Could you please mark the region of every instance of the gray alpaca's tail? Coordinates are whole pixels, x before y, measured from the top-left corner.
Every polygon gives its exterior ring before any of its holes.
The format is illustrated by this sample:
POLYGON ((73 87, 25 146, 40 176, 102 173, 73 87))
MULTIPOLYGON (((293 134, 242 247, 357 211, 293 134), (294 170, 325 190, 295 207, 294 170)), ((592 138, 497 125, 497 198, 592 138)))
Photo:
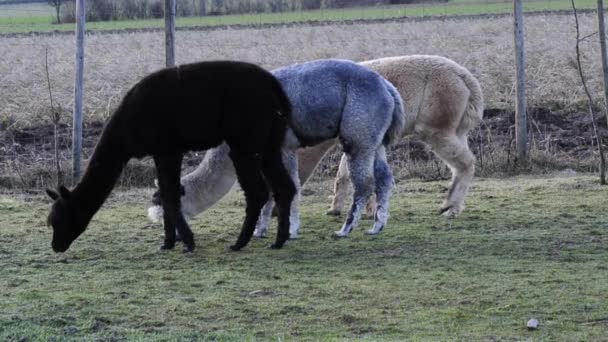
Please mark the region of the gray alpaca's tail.
POLYGON ((458 131, 465 134, 480 123, 483 118, 484 100, 482 91, 478 80, 466 70, 459 75, 470 92, 468 103, 461 121, 458 127, 458 131))
POLYGON ((387 89, 393 98, 394 102, 393 117, 390 125, 384 137, 383 141, 383 145, 387 146, 393 143, 399 139, 404 128, 406 123, 406 115, 404 107, 403 101, 396 88, 388 81, 384 79, 387 89))

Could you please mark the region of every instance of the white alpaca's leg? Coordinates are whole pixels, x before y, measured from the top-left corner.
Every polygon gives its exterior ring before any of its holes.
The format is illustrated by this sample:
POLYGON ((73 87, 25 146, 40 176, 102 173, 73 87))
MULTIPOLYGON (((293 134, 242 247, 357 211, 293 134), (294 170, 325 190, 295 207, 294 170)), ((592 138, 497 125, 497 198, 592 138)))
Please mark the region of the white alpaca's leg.
POLYGON ((335 236, 340 237, 346 237, 358 224, 362 213, 368 200, 372 193, 374 188, 373 183, 374 178, 373 175, 374 151, 360 151, 349 158, 348 165, 354 189, 353 201, 347 218, 340 231, 335 232, 335 236))
MULTIPOLYGON (((290 239, 295 239, 299 238, 299 229, 300 225, 299 212, 299 204, 301 189, 300 180, 298 174, 298 162, 295 151, 289 150, 283 150, 283 162, 289 173, 293 181, 297 191, 290 208, 290 239)), ((254 232, 254 237, 266 237, 267 233, 267 229, 270 223, 272 215, 272 211, 275 205, 274 201, 271 197, 262 209, 261 214, 256 224, 256 228, 254 232)))
POLYGON ((299 172, 298 158, 295 150, 284 150, 283 161, 296 188, 296 194, 291 204, 290 213, 290 240, 294 240, 299 238, 300 222, 299 211, 299 207, 301 195, 301 185, 300 181, 299 172))
POLYGON ((429 139, 433 152, 440 158, 450 167, 452 174, 452 180, 448 190, 448 195, 441 208, 440 212, 450 218, 454 218, 460 214, 464 208, 464 201, 474 176, 475 166, 475 158, 472 152, 469 150, 466 136, 459 137, 453 135, 449 136, 435 136, 429 139))
POLYGON ((271 220, 272 215, 272 211, 274 207, 274 201, 271 196, 262 209, 261 213, 256 224, 256 227, 254 232, 253 237, 260 238, 267 238, 267 230, 271 220))
POLYGON ((350 177, 350 173, 348 165, 348 159, 346 154, 343 154, 340 162, 339 167, 334 184, 334 194, 330 208, 327 212, 328 215, 336 216, 340 215, 343 208, 344 208, 344 204, 348 196, 349 189, 351 185, 350 177))
POLYGON ((373 235, 379 234, 383 229, 388 221, 389 213, 389 203, 394 182, 393 175, 387 162, 385 146, 381 146, 377 151, 375 156, 374 167, 375 190, 376 196, 376 208, 374 218, 374 223, 372 229, 368 230, 366 234, 373 235))

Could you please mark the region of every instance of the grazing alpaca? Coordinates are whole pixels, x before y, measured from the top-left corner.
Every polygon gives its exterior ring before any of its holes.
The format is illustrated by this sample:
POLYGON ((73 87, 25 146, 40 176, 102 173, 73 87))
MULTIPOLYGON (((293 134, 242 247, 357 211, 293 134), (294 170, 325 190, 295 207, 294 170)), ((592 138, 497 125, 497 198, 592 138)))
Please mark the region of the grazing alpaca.
POLYGON ((86 228, 113 188, 123 168, 131 158, 153 157, 157 170, 160 194, 164 215, 165 238, 162 249, 174 248, 177 229, 189 252, 194 249, 194 237, 181 211, 180 198, 180 171, 184 151, 209 149, 226 142, 231 149, 230 156, 235 167, 237 177, 244 190, 247 204, 246 215, 239 238, 232 248, 237 250, 245 246, 251 237, 261 209, 269 197, 266 180, 273 192, 279 207, 279 232, 273 248, 280 248, 289 237, 289 211, 296 189, 282 162, 281 149, 291 111, 290 103, 276 78, 270 73, 252 64, 247 63, 218 61, 197 63, 164 69, 145 77, 128 92, 104 129, 82 179, 72 192, 61 186, 58 192, 47 190, 47 194, 55 201, 48 217, 48 223, 53 226, 52 248, 57 252, 64 252, 86 228))
MULTIPOLYGON (((479 83, 468 70, 449 59, 437 56, 415 55, 379 59, 361 63, 382 75, 396 86, 404 100, 407 110, 411 117, 404 131, 405 135, 415 134, 431 147, 432 151, 449 166, 452 172, 452 178, 447 197, 439 211, 450 218, 458 216, 464 208, 464 202, 474 175, 475 158, 468 146, 467 135, 470 130, 479 124, 483 116, 483 96, 479 83)), ((349 184, 345 157, 343 154, 335 184, 335 196, 328 214, 339 214, 345 200, 349 184)), ((316 153, 321 157, 323 153, 316 153)))
MULTIPOLYGON (((396 89, 378 74, 353 62, 341 60, 319 60, 278 69, 273 72, 284 88, 293 106, 292 118, 284 147, 284 161, 298 187, 299 181, 297 160, 295 150, 303 146, 332 146, 338 137, 348 157, 348 165, 355 190, 354 199, 346 221, 336 235, 345 237, 357 226, 363 208, 374 190, 378 199, 375 223, 368 233, 377 234, 382 230, 388 219, 388 204, 393 183, 391 171, 386 161, 385 146, 399 136, 405 124, 405 117, 402 101, 396 89)), ((224 179, 233 178, 226 156, 229 150, 226 145, 207 153, 206 157, 197 170, 184 178, 185 196, 183 200, 195 215, 213 203, 199 200, 209 192, 225 194, 230 186, 229 182, 218 184, 209 183, 210 174, 221 174, 224 179)), ((292 212, 290 234, 292 238, 297 238, 299 227, 297 197, 291 208, 292 212)), ((264 211, 271 210, 273 204, 270 200, 264 211)), ((149 214, 154 217, 154 208, 149 214)))
MULTIPOLYGON (((450 217, 454 217, 463 209, 464 199, 474 174, 474 157, 467 145, 467 132, 481 121, 483 112, 483 97, 478 81, 465 68, 446 58, 438 56, 414 55, 381 59, 360 63, 371 68, 394 84, 403 98, 408 115, 407 126, 403 134, 416 134, 431 147, 434 152, 451 167, 453 175, 453 179, 448 196, 441 210, 450 217)), ((191 181, 185 184, 185 195, 181 202, 195 210, 189 213, 192 217, 213 205, 215 201, 203 201, 198 198, 222 198, 231 188, 235 181, 234 168, 227 156, 229 149, 225 144, 208 152, 198 169, 186 177, 191 181), (223 174, 223 183, 212 183, 209 174, 223 174)), ((311 175, 318 163, 335 142, 330 140, 322 144, 298 150, 300 184, 305 183, 311 175)), ((329 213, 338 215, 350 183, 346 177, 348 169, 344 167, 344 158, 341 162, 336 183, 337 193, 329 213)), ((265 235, 268 217, 262 216, 254 234, 259 237, 265 235)), ((157 212, 152 206, 149 210, 149 216, 154 221, 158 220, 157 212)), ((291 235, 296 236, 292 230, 291 235)))

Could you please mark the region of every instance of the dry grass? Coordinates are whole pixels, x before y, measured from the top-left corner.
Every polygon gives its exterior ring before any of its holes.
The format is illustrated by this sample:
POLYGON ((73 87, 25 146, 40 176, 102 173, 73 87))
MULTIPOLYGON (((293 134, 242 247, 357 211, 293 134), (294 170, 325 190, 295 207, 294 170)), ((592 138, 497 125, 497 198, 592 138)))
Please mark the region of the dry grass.
MULTIPOLYGON (((180 63, 202 60, 221 59, 235 59, 256 62, 270 69, 292 63, 321 58, 333 57, 362 60, 394 55, 417 54, 439 54, 453 59, 470 69, 480 79, 485 95, 488 108, 512 108, 514 81, 512 22, 510 18, 457 20, 357 25, 332 25, 324 27, 309 27, 177 32, 177 56, 180 63)), ((27 125, 45 120, 48 104, 43 65, 45 47, 49 49, 50 72, 57 101, 65 108, 70 109, 72 102, 74 50, 72 37, 62 36, 35 36, 0 39, 0 114, 5 124, 27 125)), ((86 43, 85 107, 88 117, 105 117, 117 103, 129 86, 144 75, 164 65, 163 33, 143 33, 88 35, 86 43)), ((572 66, 575 36, 571 15, 530 16, 526 23, 529 105, 548 105, 570 106, 582 99, 575 70, 572 66)), ((601 83, 598 36, 592 36, 583 45, 584 60, 591 87, 598 94, 601 83)), ((595 32, 596 18, 592 15, 581 16, 582 35, 595 32)))

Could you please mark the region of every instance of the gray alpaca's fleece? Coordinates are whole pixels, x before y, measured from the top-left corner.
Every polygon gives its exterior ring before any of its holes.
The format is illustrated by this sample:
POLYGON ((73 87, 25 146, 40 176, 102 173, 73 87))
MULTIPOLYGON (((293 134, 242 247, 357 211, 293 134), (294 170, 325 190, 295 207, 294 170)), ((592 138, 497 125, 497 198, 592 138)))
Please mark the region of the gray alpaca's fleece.
MULTIPOLYGON (((453 178, 448 195, 441 210, 450 217, 458 215, 464 207, 464 201, 474 173, 474 157, 467 145, 467 133, 481 121, 483 113, 483 95, 478 82, 470 72, 453 61, 439 56, 414 55, 379 59, 360 63, 371 68, 387 79, 397 88, 403 99, 408 116, 406 127, 403 133, 416 135, 426 142, 436 154, 451 167, 453 178)), ((232 164, 227 155, 229 149, 225 144, 208 152, 200 167, 190 175, 193 181, 182 202, 196 207, 196 214, 208 209, 213 203, 209 201, 195 201, 190 193, 199 193, 210 198, 221 198, 231 189, 236 180, 232 164), (225 181, 231 178, 232 182, 210 183, 206 173, 221 173, 225 181), (207 159, 224 161, 211 164, 207 159)), ((337 142, 330 140, 313 147, 303 148, 298 150, 300 180, 302 184, 306 182, 324 155, 337 142)), ((344 156, 336 180, 336 194, 329 213, 339 214, 350 184, 344 156)), ((269 217, 262 215, 255 233, 256 237, 264 235, 269 217)))

